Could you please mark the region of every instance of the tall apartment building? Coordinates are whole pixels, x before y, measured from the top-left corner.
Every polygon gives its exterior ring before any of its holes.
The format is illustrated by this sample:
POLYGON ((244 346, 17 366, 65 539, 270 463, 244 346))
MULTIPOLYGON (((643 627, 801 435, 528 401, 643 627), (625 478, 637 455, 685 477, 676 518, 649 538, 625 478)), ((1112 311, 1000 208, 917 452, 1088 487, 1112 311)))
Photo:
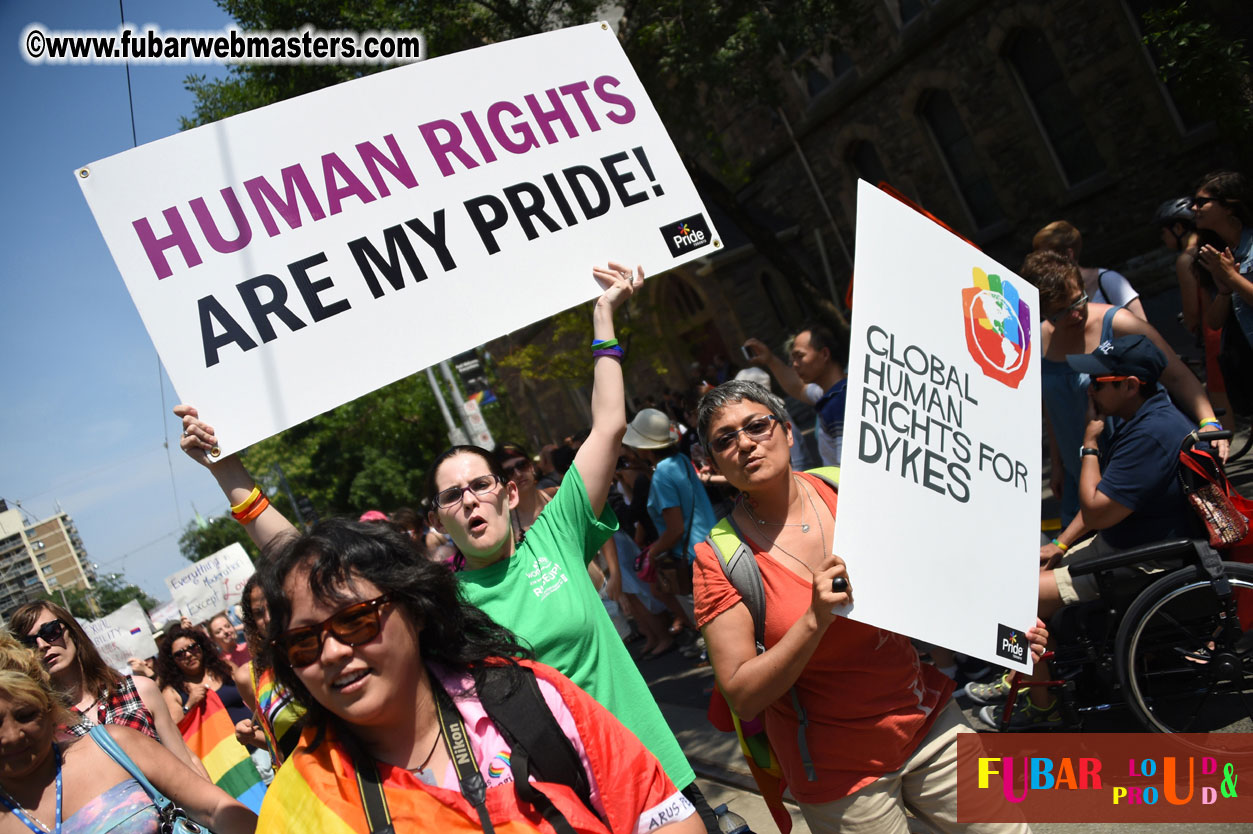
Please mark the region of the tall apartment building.
POLYGON ((9 508, 4 500, 0 498, 0 613, 6 618, 16 608, 46 591, 54 593, 59 589, 92 588, 94 573, 73 520, 67 513, 60 512, 49 518, 28 525, 20 511, 9 508))

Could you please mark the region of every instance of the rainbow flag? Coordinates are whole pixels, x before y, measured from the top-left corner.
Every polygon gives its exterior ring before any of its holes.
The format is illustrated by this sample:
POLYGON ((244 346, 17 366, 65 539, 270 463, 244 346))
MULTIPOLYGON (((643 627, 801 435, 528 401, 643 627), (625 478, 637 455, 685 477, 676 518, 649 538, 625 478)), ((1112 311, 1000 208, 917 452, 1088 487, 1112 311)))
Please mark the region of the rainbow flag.
POLYGON ((290 691, 276 681, 273 670, 268 668, 257 674, 255 662, 249 665, 256 695, 259 721, 271 752, 276 770, 291 753, 299 739, 299 732, 296 725, 305 712, 303 706, 294 701, 290 691))
POLYGON ((222 789, 255 812, 259 811, 265 792, 265 786, 251 760, 249 751, 235 739, 234 723, 216 692, 209 690, 203 703, 186 714, 179 723, 179 728, 189 749, 202 760, 212 780, 222 789))

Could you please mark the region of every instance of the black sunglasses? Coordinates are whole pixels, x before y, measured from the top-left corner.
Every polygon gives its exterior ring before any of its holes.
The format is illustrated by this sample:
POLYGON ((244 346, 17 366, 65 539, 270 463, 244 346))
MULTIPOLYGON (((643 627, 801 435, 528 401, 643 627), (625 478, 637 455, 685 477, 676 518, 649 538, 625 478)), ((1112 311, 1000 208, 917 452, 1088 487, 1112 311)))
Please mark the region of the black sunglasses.
POLYGON ((55 619, 40 626, 34 634, 20 636, 18 640, 28 647, 35 648, 39 639, 43 640, 45 644, 50 644, 62 638, 68 625, 62 619, 55 619))
POLYGON ((183 658, 202 654, 201 647, 197 644, 192 645, 172 652, 172 655, 176 658, 183 658))
POLYGON ((385 594, 376 598, 352 604, 339 610, 320 623, 289 630, 272 641, 274 647, 285 655, 292 667, 303 667, 314 663, 320 657, 325 634, 329 631, 341 643, 348 646, 357 646, 375 639, 381 631, 381 608, 390 602, 390 594, 385 594))
POLYGON ((1202 207, 1217 200, 1217 198, 1201 196, 1196 196, 1191 199, 1190 207, 1202 207))

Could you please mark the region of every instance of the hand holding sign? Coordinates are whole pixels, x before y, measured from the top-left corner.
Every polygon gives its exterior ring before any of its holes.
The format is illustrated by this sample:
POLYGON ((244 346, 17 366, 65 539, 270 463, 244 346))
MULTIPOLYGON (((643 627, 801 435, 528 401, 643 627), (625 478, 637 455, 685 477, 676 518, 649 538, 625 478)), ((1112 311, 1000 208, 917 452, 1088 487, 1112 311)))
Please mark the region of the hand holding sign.
POLYGON ((820 629, 825 629, 845 607, 852 603, 852 591, 847 576, 847 568, 843 559, 833 553, 827 556, 814 574, 811 592, 812 597, 811 606, 817 618, 820 629))

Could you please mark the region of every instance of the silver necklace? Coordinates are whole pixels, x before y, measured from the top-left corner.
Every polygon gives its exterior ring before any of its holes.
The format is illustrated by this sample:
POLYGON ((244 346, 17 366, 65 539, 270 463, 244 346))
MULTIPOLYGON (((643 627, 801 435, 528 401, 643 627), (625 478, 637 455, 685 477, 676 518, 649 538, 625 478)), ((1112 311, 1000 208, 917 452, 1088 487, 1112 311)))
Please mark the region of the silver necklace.
MULTIPOLYGON (((820 540, 825 548, 825 530, 818 512, 808 489, 802 482, 802 487, 813 511, 820 530, 820 540)), ((770 541, 771 548, 776 548, 785 555, 792 559, 806 568, 813 575, 814 569, 805 562, 787 550, 775 540, 770 541)), ((749 509, 746 500, 743 505, 750 516, 756 520, 749 509)), ((785 526, 798 526, 794 524, 785 526)))
POLYGON ((753 512, 747 499, 744 503, 746 511, 750 518, 760 526, 768 525, 779 527, 800 527, 802 534, 808 533, 811 529, 809 524, 805 522, 805 509, 804 502, 802 502, 802 517, 800 523, 793 523, 771 522, 758 518, 753 512))

